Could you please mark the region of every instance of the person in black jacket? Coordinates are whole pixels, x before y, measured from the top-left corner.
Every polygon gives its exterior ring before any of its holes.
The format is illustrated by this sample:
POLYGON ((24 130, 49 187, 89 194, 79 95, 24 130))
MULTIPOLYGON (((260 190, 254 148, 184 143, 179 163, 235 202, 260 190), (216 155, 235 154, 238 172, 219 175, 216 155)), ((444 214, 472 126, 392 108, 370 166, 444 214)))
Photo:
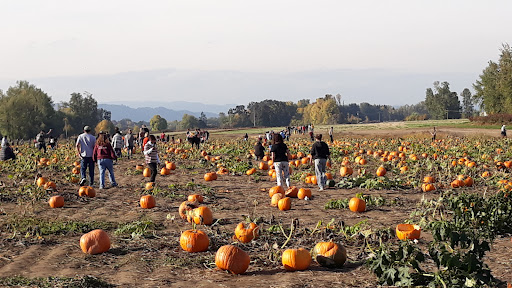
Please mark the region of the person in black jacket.
POLYGON ((3 142, 2 145, 0 152, 0 161, 5 161, 11 159, 15 159, 16 157, 12 149, 7 141, 5 142, 3 142))
POLYGON ((279 133, 273 134, 273 142, 271 150, 271 157, 274 164, 275 172, 276 170, 277 186, 283 187, 283 180, 286 185, 286 189, 290 188, 289 158, 290 154, 287 145, 283 143, 283 138, 279 133))
POLYGON ((326 186, 326 166, 327 160, 330 160, 330 153, 328 145, 322 141, 322 134, 317 134, 315 137, 315 141, 312 146, 310 153, 312 157, 311 156, 310 163, 314 160, 315 166, 315 172, 319 188, 320 191, 324 190, 326 186))
POLYGON ((261 140, 263 139, 259 138, 258 137, 258 141, 254 147, 254 154, 257 160, 262 160, 262 159, 264 156, 264 150, 265 150, 263 146, 261 140))

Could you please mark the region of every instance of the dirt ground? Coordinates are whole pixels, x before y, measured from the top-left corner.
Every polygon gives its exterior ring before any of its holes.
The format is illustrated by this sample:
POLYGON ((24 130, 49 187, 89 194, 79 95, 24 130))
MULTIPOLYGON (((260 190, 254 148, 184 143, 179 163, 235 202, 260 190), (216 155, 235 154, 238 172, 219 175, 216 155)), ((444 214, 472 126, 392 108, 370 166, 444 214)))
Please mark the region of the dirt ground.
MULTIPOLYGON (((323 205, 331 199, 351 198, 361 190, 357 189, 331 189, 321 192, 312 184, 313 198, 308 201, 294 199, 291 211, 281 211, 271 206, 267 190, 276 184, 266 174, 257 179, 242 175, 221 175, 218 180, 210 182, 203 181, 204 168, 187 169, 198 160, 176 159, 177 169, 167 176, 157 176, 157 185, 163 188, 173 184, 183 188, 176 191, 174 197, 156 195, 157 208, 149 209, 140 209, 138 202, 147 178, 125 172, 132 171, 136 164, 143 164, 142 156, 138 153, 134 159, 121 159, 115 167, 115 175, 120 187, 101 190, 97 189, 97 197, 88 199, 77 197, 78 184, 58 183, 58 194, 64 196, 66 203, 63 209, 50 209, 46 201, 21 201, 14 198, 0 200, 0 277, 19 275, 29 278, 54 276, 71 277, 90 275, 120 287, 230 287, 377 287, 377 279, 364 265, 364 255, 360 243, 345 243, 349 260, 342 269, 329 269, 321 267, 313 261, 310 269, 302 272, 285 272, 276 253, 286 240, 282 233, 263 233, 258 240, 247 244, 239 244, 251 257, 251 264, 245 275, 233 275, 215 269, 214 260, 216 250, 223 245, 233 243, 234 228, 241 221, 258 218, 262 232, 279 223, 287 230, 294 218, 299 220, 299 230, 285 248, 303 247, 311 250, 316 242, 337 238, 326 229, 324 233, 312 233, 318 222, 327 223, 333 219, 346 225, 353 225, 365 219, 371 228, 393 228, 407 218, 424 195, 416 190, 395 191, 385 190, 364 192, 371 195, 380 195, 387 200, 397 200, 401 205, 380 207, 361 214, 352 213, 348 209, 326 210, 323 205), (112 243, 110 251, 99 255, 86 255, 80 250, 79 241, 81 235, 74 233, 36 237, 32 235, 14 235, 5 225, 18 216, 32 217, 54 221, 101 221, 118 224, 150 219, 157 226, 146 236, 114 235, 115 228, 108 230, 112 243), (182 230, 192 229, 191 225, 179 217, 178 208, 188 195, 196 193, 205 195, 205 204, 211 208, 217 223, 211 226, 200 226, 210 237, 210 247, 207 252, 190 254, 180 248, 179 239, 182 230), (187 188, 187 183, 197 184, 191 188, 187 188)), ((509 237, 497 239, 487 257, 487 262, 496 277, 503 281, 512 281, 512 243, 509 237)), ((430 137, 427 129, 379 129, 338 134, 335 138, 365 136, 395 137, 416 135, 420 137, 430 137)), ((467 129, 439 128, 438 137, 473 135, 497 136, 495 131, 483 129, 467 129)), ((5 173, 0 173, 0 179, 8 186, 12 182, 5 173)), ((291 184, 303 187, 308 185, 296 182, 291 184)), ((425 197, 437 197, 434 192, 425 197)), ((48 177, 59 177, 57 173, 48 177)), ((96 180, 99 173, 96 167, 96 180)))

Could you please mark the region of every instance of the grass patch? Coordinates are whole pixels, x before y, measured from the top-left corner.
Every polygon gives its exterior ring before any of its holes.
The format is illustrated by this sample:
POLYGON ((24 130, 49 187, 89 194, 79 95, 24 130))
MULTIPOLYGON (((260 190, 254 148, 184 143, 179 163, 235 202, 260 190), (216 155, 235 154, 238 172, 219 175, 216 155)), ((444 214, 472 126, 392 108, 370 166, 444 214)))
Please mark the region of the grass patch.
POLYGON ((81 288, 93 288, 91 287, 106 288, 115 287, 114 285, 110 284, 105 281, 95 277, 86 275, 88 276, 84 276, 76 278, 57 277, 35 278, 29 278, 21 276, 4 277, 0 277, 0 285, 4 287, 40 287, 45 288, 58 287, 81 288))
POLYGON ((203 253, 194 253, 199 255, 194 255, 194 257, 170 257, 166 258, 165 262, 165 266, 168 266, 176 268, 193 268, 191 267, 200 268, 204 268, 205 266, 210 267, 215 266, 215 255, 208 253, 209 254, 203 253))
POLYGON ((157 229, 162 227, 156 224, 150 219, 142 219, 140 220, 124 224, 118 226, 114 233, 116 235, 129 235, 133 238, 150 235, 157 229))
POLYGON ((53 221, 45 219, 40 219, 32 217, 20 218, 22 217, 13 217, 6 225, 6 230, 12 233, 19 234, 25 234, 26 237, 34 236, 55 235, 82 234, 97 229, 109 230, 116 226, 114 223, 102 221, 93 221, 89 222, 75 221, 53 221))

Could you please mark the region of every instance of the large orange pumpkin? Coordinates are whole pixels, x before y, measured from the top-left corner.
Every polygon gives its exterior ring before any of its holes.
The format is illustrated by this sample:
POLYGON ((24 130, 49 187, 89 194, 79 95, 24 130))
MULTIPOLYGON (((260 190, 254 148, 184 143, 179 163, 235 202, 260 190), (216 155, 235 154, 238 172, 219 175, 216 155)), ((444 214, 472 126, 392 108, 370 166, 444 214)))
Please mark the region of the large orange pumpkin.
POLYGON ((213 217, 212 212, 208 207, 204 206, 200 206, 200 207, 194 209, 190 212, 188 213, 192 216, 188 218, 189 222, 194 222, 195 224, 210 225, 213 223, 213 217))
POLYGON ((349 201, 349 209, 354 212, 364 212, 366 209, 366 202, 360 198, 354 197, 349 201))
POLYGON ((269 197, 273 197, 274 194, 279 193, 284 195, 285 193, 284 188, 281 186, 275 186, 269 189, 269 197))
POLYGON ((285 193, 286 197, 289 197, 296 198, 299 190, 296 186, 291 186, 285 193))
POLYGON ((278 206, 279 210, 283 211, 290 210, 291 208, 291 198, 287 197, 284 198, 279 200, 278 202, 278 206))
POLYGON ((284 199, 284 195, 280 193, 276 193, 272 196, 271 201, 271 206, 275 207, 278 206, 278 201, 282 199, 283 197, 284 199))
POLYGON ((303 199, 305 199, 305 197, 308 197, 308 199, 311 199, 312 195, 311 189, 307 188, 300 188, 297 194, 297 197, 302 200, 303 199))
POLYGON ((49 204, 51 208, 59 208, 64 206, 64 198, 62 196, 58 195, 56 196, 52 196, 49 201, 49 204))
POLYGON ((381 166, 377 169, 376 174, 378 176, 385 176, 387 171, 386 170, 383 166, 381 166))
POLYGON ((421 238, 420 237, 421 232, 421 228, 418 225, 406 224, 398 224, 396 228, 396 233, 397 237, 401 240, 410 239, 412 240, 421 238))
POLYGON ((209 244, 209 238, 203 231, 199 230, 186 230, 181 234, 180 241, 180 245, 184 251, 191 252, 190 253, 207 251, 209 244))
POLYGON ((250 257, 246 252, 239 248, 233 245, 224 245, 218 249, 216 254, 215 259, 216 266, 220 269, 229 271, 234 274, 242 274, 248 269, 250 261, 250 257))
POLYGON ((348 167, 344 166, 340 168, 340 176, 342 177, 349 176, 353 174, 353 169, 350 167, 348 167))
POLYGON ((341 267, 345 263, 347 258, 346 249, 342 245, 332 242, 320 242, 315 245, 313 252, 313 257, 321 266, 328 267, 341 267))
POLYGON ((108 234, 104 231, 100 229, 96 229, 83 235, 80 239, 80 246, 83 252, 89 254, 99 254, 108 251, 111 243, 108 234))
MULTIPOLYGON (((239 223, 235 229, 235 236, 239 241, 243 243, 247 243, 251 241, 256 238, 257 238, 259 230, 259 228, 256 224, 252 222, 247 225, 242 222, 240 223, 239 223)), ((280 194, 275 194, 278 195, 280 194)))
POLYGON ((140 198, 140 204, 141 208, 147 209, 151 209, 151 208, 155 207, 156 203, 155 198, 151 195, 145 195, 140 198))
POLYGON ((310 265, 311 261, 311 257, 310 252, 302 248, 297 249, 288 249, 283 252, 282 259, 282 263, 284 267, 288 271, 299 271, 306 270, 310 265))
POLYGON ((79 189, 79 196, 87 196, 91 198, 94 198, 96 195, 95 189, 93 187, 89 186, 81 186, 79 189))
POLYGON ((145 168, 143 171, 143 176, 146 177, 151 177, 151 170, 149 168, 145 168))

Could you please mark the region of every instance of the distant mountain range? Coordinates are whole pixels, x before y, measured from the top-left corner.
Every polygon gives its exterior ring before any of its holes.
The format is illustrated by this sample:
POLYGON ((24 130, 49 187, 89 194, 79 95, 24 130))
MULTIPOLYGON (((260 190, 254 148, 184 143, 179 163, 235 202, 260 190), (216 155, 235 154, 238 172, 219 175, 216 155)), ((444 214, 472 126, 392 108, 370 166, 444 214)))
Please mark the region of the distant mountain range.
MULTIPOLYGON (((143 107, 133 108, 125 105, 109 104, 98 104, 98 107, 106 110, 111 111, 112 120, 118 121, 124 119, 129 119, 136 122, 141 121, 148 121, 155 115, 159 115, 168 121, 172 121, 176 120, 181 121, 184 114, 192 115, 196 117, 200 116, 201 112, 204 112, 207 117, 217 117, 219 113, 216 113, 200 110, 199 109, 206 106, 202 104, 198 105, 198 110, 195 111, 183 110, 175 110, 163 107, 143 107)), ((184 102, 180 102, 182 106, 176 105, 172 105, 172 103, 143 103, 146 104, 161 104, 170 107, 185 107, 186 103, 193 105, 196 103, 184 102)), ((229 108, 222 112, 227 113, 229 108)), ((217 106, 214 110, 220 109, 217 106)))

